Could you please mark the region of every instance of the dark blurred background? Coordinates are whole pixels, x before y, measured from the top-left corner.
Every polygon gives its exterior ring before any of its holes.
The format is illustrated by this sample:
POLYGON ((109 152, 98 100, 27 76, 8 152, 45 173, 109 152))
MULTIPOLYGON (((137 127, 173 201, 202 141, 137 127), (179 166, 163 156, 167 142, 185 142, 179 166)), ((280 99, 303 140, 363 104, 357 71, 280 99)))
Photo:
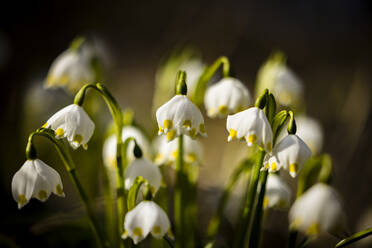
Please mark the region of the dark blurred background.
MULTIPOLYGON (((55 151, 45 142, 40 141, 40 157, 49 164, 53 164, 63 177, 67 197, 63 199, 52 196, 45 204, 34 200, 19 211, 11 195, 11 178, 25 160, 24 150, 28 134, 43 123, 52 114, 72 101, 72 97, 62 90, 42 92, 40 84, 45 77, 52 61, 64 50, 77 35, 93 35, 101 40, 106 48, 109 64, 107 71, 107 84, 123 107, 129 106, 134 109, 138 122, 151 130, 151 105, 156 70, 163 58, 175 47, 182 45, 193 46, 200 51, 205 62, 210 63, 223 54, 230 58, 234 73, 253 91, 257 70, 274 49, 281 49, 287 56, 288 64, 305 83, 306 112, 321 121, 325 131, 325 144, 323 150, 332 155, 334 164, 333 185, 343 196, 351 233, 372 225, 372 154, 371 70, 372 40, 371 26, 372 22, 371 1, 354 0, 314 1, 165 1, 2 1, 0 13, 0 30, 1 130, 0 134, 1 182, 0 240, 20 246, 60 247, 89 245, 90 234, 87 226, 76 221, 70 226, 61 229, 58 223, 81 215, 78 198, 59 160, 55 162, 55 151), (55 225, 42 225, 52 221, 55 225)), ((221 132, 218 136, 202 141, 213 145, 205 153, 207 163, 201 172, 200 191, 212 192, 224 183, 227 175, 217 175, 214 182, 204 170, 219 168, 221 159, 217 149, 224 149, 226 136, 224 129, 225 121, 215 121, 211 129, 221 132)), ((101 164, 100 151, 102 144, 96 134, 91 148, 97 150, 97 155, 90 156, 75 152, 78 162, 88 158, 90 164, 81 169, 81 175, 95 198, 100 198, 99 184, 89 184, 93 176, 96 180, 99 174, 91 172, 96 163, 101 164)), ((285 242, 285 231, 266 224, 263 246, 272 247, 273 242, 285 242)), ((328 235, 310 247, 332 247, 338 240, 328 235)), ((286 213, 280 213, 279 219, 286 221, 286 213)), ((371 242, 364 247, 372 247, 371 242)), ((208 203, 201 201, 201 206, 208 203)))

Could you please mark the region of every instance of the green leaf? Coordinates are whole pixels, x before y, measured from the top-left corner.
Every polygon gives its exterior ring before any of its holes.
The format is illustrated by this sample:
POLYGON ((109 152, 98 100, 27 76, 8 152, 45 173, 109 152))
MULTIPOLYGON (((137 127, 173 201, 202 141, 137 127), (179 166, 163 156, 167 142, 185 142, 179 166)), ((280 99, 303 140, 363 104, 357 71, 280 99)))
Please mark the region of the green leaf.
POLYGON ((337 243, 335 247, 338 248, 344 247, 349 245, 360 240, 369 236, 372 234, 372 227, 370 228, 369 228, 354 234, 349 237, 345 239, 344 239, 338 243, 337 243))

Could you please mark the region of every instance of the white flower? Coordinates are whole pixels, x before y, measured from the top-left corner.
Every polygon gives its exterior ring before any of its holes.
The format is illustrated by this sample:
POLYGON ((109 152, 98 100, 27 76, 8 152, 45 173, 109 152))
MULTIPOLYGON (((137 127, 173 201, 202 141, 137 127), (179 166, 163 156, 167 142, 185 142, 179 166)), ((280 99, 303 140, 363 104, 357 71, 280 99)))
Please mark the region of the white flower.
MULTIPOLYGON (((295 117, 297 130, 296 135, 300 137, 309 147, 314 155, 320 153, 322 149, 323 143, 323 139, 324 135, 322 127, 320 123, 315 119, 302 115, 295 117)), ((278 141, 282 140, 286 135, 287 137, 287 130, 283 128, 278 138, 278 141)))
POLYGON ((48 75, 46 81, 46 87, 65 87, 71 91, 74 92, 81 88, 84 84, 89 83, 93 83, 95 79, 95 74, 91 65, 93 56, 93 52, 91 47, 83 44, 79 49, 69 49, 64 52, 57 57, 52 64, 49 70, 48 75))
POLYGON ((205 67, 205 64, 199 59, 195 58, 187 61, 180 66, 179 70, 183 70, 186 71, 187 75, 187 88, 188 90, 187 95, 190 96, 194 95, 195 88, 199 78, 203 72, 205 67))
POLYGON ((301 81, 286 64, 284 57, 281 53, 277 53, 272 56, 259 70, 257 78, 258 78, 256 87, 258 96, 267 88, 274 94, 275 98, 280 105, 289 106, 295 106, 301 103, 303 98, 303 93, 304 89, 303 84, 301 81))
POLYGON ((297 128, 296 135, 298 135, 309 147, 312 150, 313 154, 318 154, 321 152, 323 143, 323 136, 324 138, 322 127, 318 121, 312 118, 304 116, 300 116, 296 117, 296 124, 297 128))
MULTIPOLYGON (((154 149, 156 150, 157 154, 155 158, 155 164, 159 165, 164 164, 171 164, 175 162, 177 158, 178 154, 178 138, 176 138, 172 141, 168 142, 165 136, 159 136, 154 142, 154 149)), ((183 152, 184 154, 184 161, 189 164, 194 164, 201 163, 202 156, 203 152, 203 147, 199 140, 194 140, 188 136, 184 136, 183 152)))
POLYGON ((52 192, 59 196, 64 197, 63 187, 60 176, 56 170, 47 165, 39 159, 33 160, 27 160, 23 165, 16 173, 13 177, 12 182, 12 194, 14 199, 18 204, 19 209, 23 207, 32 197, 44 202, 47 200, 52 192))
POLYGON ((270 153, 272 146, 272 142, 273 136, 272 132, 271 127, 264 113, 260 108, 252 107, 248 109, 233 115, 229 115, 227 118, 227 123, 226 127, 229 133, 228 141, 235 139, 245 139, 249 147, 254 144, 258 145, 270 153))
POLYGON ((249 92, 242 82, 235 78, 229 77, 228 78, 224 78, 215 84, 209 87, 206 91, 204 101, 205 107, 207 111, 208 116, 213 118, 217 117, 224 117, 228 114, 232 114, 241 111, 245 109, 249 106, 251 99, 249 92))
POLYGON ((191 138, 195 138, 197 134, 206 135, 203 116, 198 108, 184 95, 176 95, 162 106, 157 109, 156 115, 157 121, 159 128, 158 134, 166 134, 167 140, 170 141, 176 137, 183 134, 190 136, 191 138))
POLYGON ((312 153, 308 146, 304 142, 303 140, 296 135, 288 135, 284 138, 276 145, 275 145, 271 155, 269 154, 265 159, 264 165, 265 163, 264 169, 269 169, 269 172, 274 172, 279 170, 282 168, 289 171, 289 173, 292 177, 296 177, 297 174, 300 170, 306 161, 311 157, 312 153))
POLYGON ((305 192, 302 196, 297 199, 292 206, 289 213, 289 219, 292 228, 299 230, 309 235, 315 235, 322 232, 337 233, 341 231, 345 226, 345 217, 342 208, 341 201, 337 192, 331 187, 322 183, 318 183, 305 192))
MULTIPOLYGON (((142 132, 137 128, 133 126, 125 126, 122 130, 122 141, 124 142, 127 138, 132 137, 135 139, 138 145, 141 149, 144 157, 149 159, 151 158, 150 145, 148 140, 142 132)), ((117 147, 116 136, 117 135, 113 134, 106 139, 103 146, 103 158, 105 166, 108 168, 116 169, 116 149, 117 147)), ((135 144, 135 141, 130 141, 127 148, 127 156, 129 163, 133 161, 135 157, 134 158, 133 152, 135 144)))
POLYGON ((285 181, 279 176, 275 174, 274 174, 269 173, 266 185, 266 191, 264 199, 264 204, 262 205, 266 208, 278 208, 283 209, 289 207, 292 193, 291 194, 291 190, 285 181))
POLYGON ((155 194, 161 185, 162 180, 162 176, 159 167, 151 163, 151 162, 144 158, 138 158, 133 161, 126 169, 125 174, 125 187, 128 191, 129 190, 138 176, 141 176, 149 182, 151 189, 153 194, 155 194))
POLYGON ((146 238, 150 231, 154 238, 161 239, 170 229, 170 223, 169 219, 167 215, 155 202, 151 201, 142 201, 133 209, 126 214, 124 222, 124 233, 121 238, 131 237, 135 244, 136 244, 146 238))
POLYGON ((93 122, 82 107, 75 104, 71 104, 62 109, 53 115, 43 126, 45 128, 50 128, 55 131, 56 138, 62 138, 66 137, 72 147, 76 150, 81 144, 87 150, 87 143, 90 139, 93 133, 95 126, 93 122))

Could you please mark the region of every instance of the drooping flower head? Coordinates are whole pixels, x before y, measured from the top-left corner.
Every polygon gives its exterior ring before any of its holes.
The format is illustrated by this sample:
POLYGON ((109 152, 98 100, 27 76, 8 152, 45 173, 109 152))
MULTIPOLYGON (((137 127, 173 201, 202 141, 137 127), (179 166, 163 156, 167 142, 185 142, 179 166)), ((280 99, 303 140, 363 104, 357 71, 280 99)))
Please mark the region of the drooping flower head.
POLYGON ((154 238, 161 239, 170 229, 170 223, 169 219, 167 215, 155 202, 146 200, 141 202, 133 209, 126 214, 124 222, 124 233, 122 236, 124 239, 128 237, 132 238, 133 242, 137 244, 144 239, 151 232, 154 238))
POLYGON ((63 187, 60 176, 56 170, 47 165, 39 159, 34 159, 32 160, 27 160, 20 169, 16 173, 13 177, 12 182, 12 194, 14 199, 18 204, 19 209, 28 203, 31 198, 35 198, 43 202, 47 200, 52 192, 59 196, 64 197, 63 187))
POLYGON ((221 80, 208 88, 205 94, 204 102, 207 112, 208 116, 212 118, 219 117, 224 117, 229 114, 233 114, 243 110, 247 108, 251 102, 251 98, 248 90, 241 81, 235 78, 229 77, 221 80))
POLYGON ((75 104, 71 104, 62 109, 53 115, 43 126, 45 128, 50 128, 55 131, 56 138, 62 138, 66 137, 70 144, 72 148, 77 149, 81 144, 86 150, 87 146, 87 143, 90 139, 93 133, 95 125, 88 115, 82 107, 75 104))
POLYGON ((141 176, 142 177, 147 180, 150 186, 152 193, 155 194, 161 185, 162 180, 162 176, 159 167, 151 163, 151 162, 144 158, 137 158, 128 166, 125 172, 125 187, 128 191, 130 189, 137 177, 141 176))
POLYGON ((309 235, 316 235, 320 233, 327 232, 337 234, 345 227, 345 219, 340 198, 337 192, 331 187, 322 183, 318 183, 305 192, 302 196, 297 199, 292 206, 289 213, 289 219, 292 228, 299 230, 309 235))
POLYGON ((311 157, 312 153, 308 146, 305 144, 301 138, 294 134, 289 134, 278 143, 274 148, 271 155, 266 158, 264 164, 264 169, 269 169, 269 172, 274 172, 279 170, 283 168, 288 171, 291 176, 295 177, 302 167, 307 160, 311 157))
POLYGON ((182 134, 190 136, 191 138, 195 138, 199 134, 204 136, 206 135, 203 116, 200 111, 194 103, 188 99, 186 95, 177 95, 157 109, 156 114, 157 121, 159 128, 158 135, 166 134, 167 140, 170 141, 182 134))
MULTIPOLYGON (((178 138, 176 138, 172 141, 168 142, 165 136, 159 136, 154 143, 154 148, 156 151, 155 164, 159 165, 164 164, 172 164, 176 161, 178 154, 178 138)), ((203 152, 203 147, 200 141, 191 138, 185 135, 183 147, 184 161, 189 164, 201 163, 202 156, 203 152)))
POLYGON ((275 98, 280 105, 287 106, 296 107, 302 103, 304 87, 302 82, 286 64, 284 55, 280 51, 271 56, 268 60, 260 69, 258 73, 257 79, 256 90, 257 95, 259 95, 266 89, 268 89, 274 94, 275 98))
MULTIPOLYGON (((151 159, 151 151, 149 142, 145 135, 137 128, 133 126, 125 126, 122 130, 122 139, 123 143, 127 138, 133 137, 143 153, 143 156, 148 159, 151 159)), ((116 154, 117 144, 115 135, 110 135, 105 141, 103 147, 103 157, 104 163, 107 168, 111 168, 116 170, 116 154)), ((132 162, 135 158, 133 152, 135 146, 135 142, 133 140, 129 142, 126 153, 127 154, 128 162, 132 162)))
POLYGON ((266 191, 264 199, 264 207, 267 208, 273 208, 284 209, 289 207, 292 193, 291 194, 291 190, 285 181, 279 176, 275 174, 270 173, 267 180, 266 187, 266 191))
POLYGON ((255 144, 261 147, 265 150, 269 152, 271 151, 272 147, 273 134, 272 133, 271 127, 263 111, 259 108, 255 107, 250 108, 233 115, 229 115, 227 118, 227 123, 226 127, 229 133, 228 141, 235 139, 245 139, 249 147, 255 144))
MULTIPOLYGON (((84 42, 78 46, 80 47, 72 47, 65 51, 56 58, 52 64, 49 70, 46 81, 46 87, 63 87, 67 88, 70 92, 75 92, 82 87, 85 83, 93 83, 95 80, 95 74, 92 65, 92 60, 94 56, 94 52, 91 46, 85 42, 84 42)), ((82 42, 78 38, 74 43, 82 42)))

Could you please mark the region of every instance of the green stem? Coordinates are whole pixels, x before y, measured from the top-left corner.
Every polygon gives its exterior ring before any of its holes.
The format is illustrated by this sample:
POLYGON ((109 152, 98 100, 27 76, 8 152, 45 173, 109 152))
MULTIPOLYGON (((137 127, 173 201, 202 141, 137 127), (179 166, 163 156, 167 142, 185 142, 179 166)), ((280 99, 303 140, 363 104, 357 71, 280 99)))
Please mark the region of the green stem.
MULTIPOLYGON (((119 105, 115 99, 103 84, 98 83, 96 84, 88 84, 83 86, 75 96, 74 103, 80 106, 83 104, 86 92, 90 88, 95 90, 102 96, 106 103, 109 109, 115 124, 116 128, 117 151, 116 155, 117 169, 117 200, 118 222, 118 230, 119 234, 124 233, 124 218, 127 211, 126 206, 126 193, 124 187, 124 172, 126 165, 123 161, 124 152, 124 145, 122 139, 123 120, 122 111, 119 105)), ((120 247, 124 247, 124 242, 120 242, 120 247)))
POLYGON ((265 151, 260 149, 258 153, 257 160, 252 172, 251 179, 249 183, 247 197, 244 205, 240 223, 237 230, 238 232, 236 237, 234 241, 234 247, 238 248, 243 247, 245 242, 246 234, 248 230, 251 219, 254 204, 257 191, 257 187, 259 178, 260 170, 262 166, 263 160, 265 155, 265 151))
POLYGON ((251 160, 244 160, 244 161, 240 163, 234 171, 225 187, 221 197, 220 198, 215 216, 210 220, 207 233, 207 240, 209 241, 213 241, 218 233, 221 221, 223 217, 223 213, 231 193, 239 178, 243 171, 247 168, 250 161, 251 160))
POLYGON ((193 96, 192 97, 193 102, 198 106, 200 106, 203 104, 205 92, 207 87, 207 85, 210 80, 220 67, 222 64, 223 68, 223 77, 228 77, 230 73, 230 64, 228 58, 224 56, 223 56, 219 58, 210 66, 206 67, 206 68, 203 73, 200 77, 196 85, 195 92, 193 96))
POLYGON ((110 245, 104 234, 100 231, 98 222, 94 214, 94 210, 92 206, 91 202, 82 186, 74 165, 73 161, 67 149, 66 149, 61 141, 56 139, 53 131, 48 129, 39 129, 30 135, 29 141, 32 142, 33 137, 36 135, 48 138, 55 146, 67 171, 69 174, 77 190, 86 211, 89 221, 90 225, 92 229, 97 242, 97 247, 109 247, 110 245))
POLYGON ((183 135, 180 135, 178 139, 178 154, 176 162, 176 181, 174 197, 174 217, 175 221, 176 243, 176 247, 180 248, 185 246, 186 239, 185 238, 185 204, 184 200, 185 186, 185 181, 186 177, 184 172, 183 149, 183 135))
POLYGON ((344 239, 338 243, 337 244, 335 247, 338 248, 344 247, 349 245, 362 239, 368 236, 372 235, 372 227, 370 228, 369 228, 354 234, 349 237, 345 239, 344 239))
POLYGON ((261 173, 261 186, 257 202, 256 209, 256 213, 254 217, 253 223, 249 240, 249 247, 251 248, 255 248, 259 247, 261 228, 263 210, 263 206, 264 198, 266 190, 266 184, 268 176, 268 171, 266 170, 261 173))

